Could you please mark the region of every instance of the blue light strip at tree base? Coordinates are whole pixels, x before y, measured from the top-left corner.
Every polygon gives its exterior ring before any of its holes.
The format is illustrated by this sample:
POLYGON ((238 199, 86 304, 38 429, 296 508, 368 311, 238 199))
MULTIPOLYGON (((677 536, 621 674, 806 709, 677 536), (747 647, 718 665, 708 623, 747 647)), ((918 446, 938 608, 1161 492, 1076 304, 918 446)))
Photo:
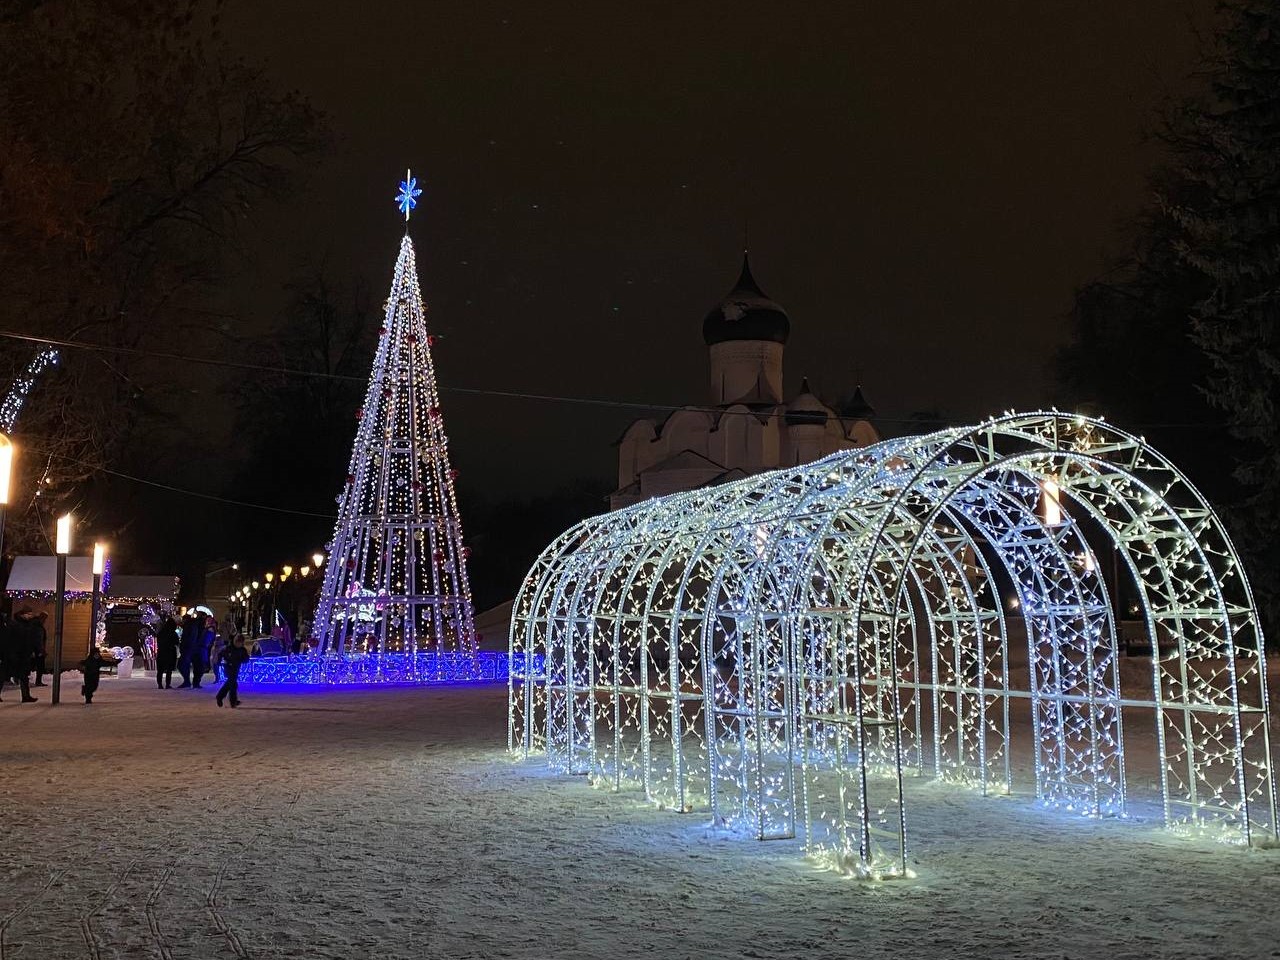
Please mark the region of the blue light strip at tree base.
MULTIPOLYGON (((465 683, 487 684, 508 682, 512 675, 510 655, 504 652, 479 652, 474 654, 422 652, 415 655, 398 653, 254 658, 242 666, 240 679, 243 684, 259 687, 275 685, 334 686, 348 687, 369 686, 453 684, 465 683)), ((542 672, 541 662, 536 660, 534 674, 542 672)))

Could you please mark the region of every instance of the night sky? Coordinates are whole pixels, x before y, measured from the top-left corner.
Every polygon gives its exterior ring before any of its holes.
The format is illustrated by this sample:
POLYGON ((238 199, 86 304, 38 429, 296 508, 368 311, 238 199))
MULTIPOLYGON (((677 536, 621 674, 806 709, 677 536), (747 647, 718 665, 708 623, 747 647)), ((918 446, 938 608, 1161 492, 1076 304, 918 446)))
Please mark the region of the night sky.
MULTIPOLYGON (((708 387, 700 319, 736 280, 745 225, 757 279, 791 314, 793 334, 785 356, 789 393, 805 374, 829 401, 861 382, 870 401, 889 419, 934 406, 951 417, 972 417, 1055 399, 1045 364, 1065 333, 1072 292, 1123 248, 1125 222, 1147 197, 1144 179, 1158 153, 1144 137, 1163 98, 1184 88, 1212 4, 1159 2, 706 4, 328 3, 278 0, 238 5, 223 27, 229 40, 329 114, 340 145, 307 189, 305 205, 277 228, 294 241, 302 227, 322 240, 332 259, 368 276, 380 299, 389 281, 400 229, 391 196, 409 164, 427 188, 413 227, 443 385, 664 403, 704 402, 708 387)), ((637 411, 445 395, 446 422, 463 480, 490 497, 614 472, 612 442, 637 411)))
MULTIPOLYGON (((1186 90, 1213 2, 856 3, 777 4, 375 3, 276 0, 229 5, 220 29, 231 46, 327 114, 337 145, 292 202, 272 212, 233 291, 250 321, 278 315, 299 265, 323 256, 341 278, 364 276, 378 302, 385 296, 403 226, 392 198, 410 164, 426 189, 412 224, 463 505, 540 495, 583 477, 608 490, 616 477, 615 438, 643 409, 458 395, 451 386, 673 405, 706 402, 709 389, 700 320, 736 280, 746 234, 757 280, 791 315, 792 333, 786 356, 787 394, 798 392, 802 375, 830 402, 861 384, 888 434, 906 429, 900 420, 927 408, 961 420, 1055 401, 1048 363, 1066 333, 1072 293, 1126 246, 1127 222, 1148 199, 1145 179, 1160 154, 1148 137, 1162 101, 1186 90)), ((332 438, 334 463, 346 464, 351 434, 332 438)), ((320 545, 300 540, 277 548, 291 556, 320 545)), ((332 500, 295 507, 332 512, 332 500)), ((264 555, 277 550, 265 542, 243 548, 264 555)))

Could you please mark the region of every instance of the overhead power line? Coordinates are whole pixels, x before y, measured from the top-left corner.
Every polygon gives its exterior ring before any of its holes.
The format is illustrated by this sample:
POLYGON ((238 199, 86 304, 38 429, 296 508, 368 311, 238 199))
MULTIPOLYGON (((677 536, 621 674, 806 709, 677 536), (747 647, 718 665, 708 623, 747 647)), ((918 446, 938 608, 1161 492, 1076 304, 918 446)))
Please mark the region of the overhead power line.
MULTIPOLYGON (((246 362, 220 358, 90 343, 74 340, 63 340, 0 330, 0 338, 37 344, 45 344, 71 349, 138 356, 184 363, 195 363, 250 372, 345 382, 368 383, 367 377, 246 362)), ((717 406, 677 404, 595 397, 570 396, 443 385, 438 388, 441 393, 519 400, 650 411, 671 412, 690 410, 725 415, 762 416, 754 411, 729 411, 717 406)), ((1132 428, 1220 428, 1222 424, 1206 423, 1147 423, 1126 423, 1132 428)), ((922 417, 892 417, 876 415, 870 418, 880 423, 905 425, 920 424, 922 417)), ((767 416, 781 416, 782 412, 775 412, 767 416)))

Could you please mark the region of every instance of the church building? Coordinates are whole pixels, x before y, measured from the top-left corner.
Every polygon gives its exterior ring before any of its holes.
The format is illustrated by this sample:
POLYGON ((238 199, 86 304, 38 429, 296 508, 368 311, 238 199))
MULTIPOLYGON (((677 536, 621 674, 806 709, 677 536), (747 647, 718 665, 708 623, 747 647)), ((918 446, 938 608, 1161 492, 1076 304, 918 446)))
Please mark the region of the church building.
POLYGON ((782 356, 790 334, 790 321, 784 309, 759 289, 745 254, 741 274, 734 288, 704 317, 702 334, 710 353, 711 404, 680 408, 658 425, 653 419, 636 420, 619 440, 619 488, 609 497, 613 510, 656 496, 716 484, 763 471, 809 462, 839 450, 865 446, 881 439, 868 419, 874 412, 858 389, 839 413, 812 393, 806 378, 797 394, 786 400, 782 356))

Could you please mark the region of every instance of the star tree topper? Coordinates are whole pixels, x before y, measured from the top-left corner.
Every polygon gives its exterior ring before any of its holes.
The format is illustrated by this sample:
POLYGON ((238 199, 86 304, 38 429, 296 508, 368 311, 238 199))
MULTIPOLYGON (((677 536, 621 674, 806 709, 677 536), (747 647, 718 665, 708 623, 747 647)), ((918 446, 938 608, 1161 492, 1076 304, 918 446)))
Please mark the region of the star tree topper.
POLYGON ((417 197, 421 195, 422 191, 417 185, 417 180, 411 176, 411 171, 407 168, 405 180, 400 183, 399 192, 395 199, 400 210, 404 213, 405 221, 408 222, 411 210, 417 206, 417 197))

